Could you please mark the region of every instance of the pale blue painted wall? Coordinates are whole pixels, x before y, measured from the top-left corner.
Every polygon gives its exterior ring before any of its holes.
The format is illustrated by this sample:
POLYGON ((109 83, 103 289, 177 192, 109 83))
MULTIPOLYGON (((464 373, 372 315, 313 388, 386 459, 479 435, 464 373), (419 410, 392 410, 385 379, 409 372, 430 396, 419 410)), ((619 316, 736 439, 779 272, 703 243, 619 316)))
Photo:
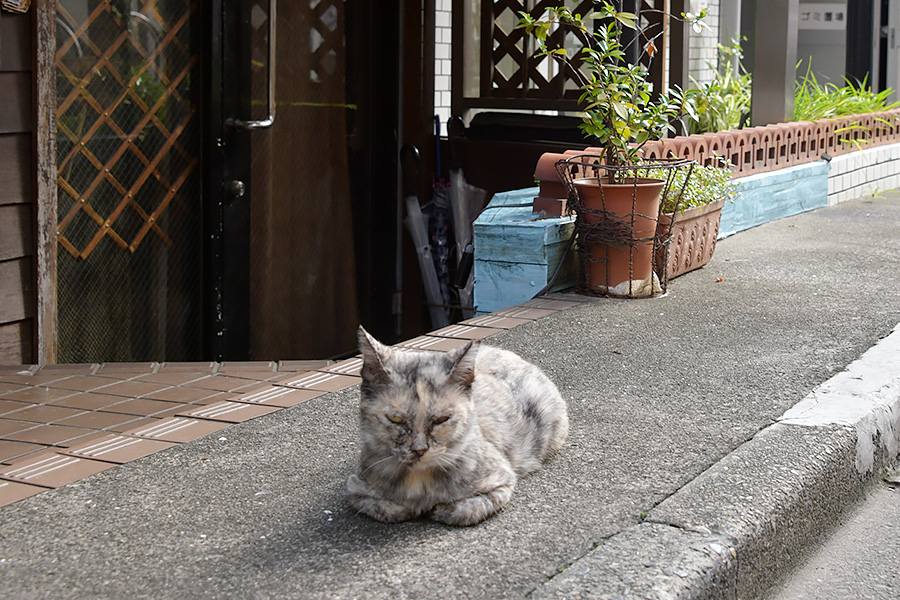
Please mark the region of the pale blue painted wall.
POLYGON ((720 225, 719 238, 725 237, 746 229, 771 221, 826 206, 828 202, 828 184, 829 164, 823 160, 757 174, 735 180, 741 195, 736 201, 724 204, 720 225))

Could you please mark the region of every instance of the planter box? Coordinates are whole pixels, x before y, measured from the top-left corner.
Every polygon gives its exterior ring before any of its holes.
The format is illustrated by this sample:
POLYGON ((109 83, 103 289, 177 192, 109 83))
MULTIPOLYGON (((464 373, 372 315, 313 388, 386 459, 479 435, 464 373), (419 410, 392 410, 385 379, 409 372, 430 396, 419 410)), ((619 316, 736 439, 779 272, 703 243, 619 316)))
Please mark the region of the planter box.
MULTIPOLYGON (((716 245, 724 200, 720 200, 703 207, 693 208, 677 213, 668 252, 667 277, 671 279, 688 272, 702 267, 710 261, 716 245)), ((657 230, 658 235, 665 235, 672 226, 672 214, 661 214, 657 230)), ((662 265, 665 259, 665 249, 661 248, 657 256, 657 264, 662 265)))

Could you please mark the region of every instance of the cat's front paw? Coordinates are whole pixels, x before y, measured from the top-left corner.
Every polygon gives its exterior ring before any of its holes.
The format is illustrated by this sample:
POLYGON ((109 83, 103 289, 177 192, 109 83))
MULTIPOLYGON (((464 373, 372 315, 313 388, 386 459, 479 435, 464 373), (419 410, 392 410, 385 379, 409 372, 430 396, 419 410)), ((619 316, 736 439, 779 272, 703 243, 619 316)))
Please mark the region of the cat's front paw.
POLYGON ((347 488, 351 505, 359 512, 379 521, 389 523, 395 523, 409 520, 416 516, 414 512, 408 508, 392 501, 378 497, 375 493, 364 481, 354 474, 347 479, 347 488))
POLYGON ((481 497, 474 497, 465 499, 449 504, 442 503, 434 506, 429 516, 432 520, 454 526, 471 526, 481 522, 499 510, 492 503, 481 497))

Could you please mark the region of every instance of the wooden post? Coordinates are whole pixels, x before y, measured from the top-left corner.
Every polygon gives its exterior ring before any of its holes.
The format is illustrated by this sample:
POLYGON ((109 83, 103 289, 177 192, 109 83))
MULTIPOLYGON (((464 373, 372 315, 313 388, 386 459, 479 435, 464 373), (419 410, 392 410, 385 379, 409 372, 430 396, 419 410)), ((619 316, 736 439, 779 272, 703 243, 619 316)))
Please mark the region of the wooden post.
POLYGON ((56 40, 56 0, 37 0, 33 6, 35 23, 35 117, 36 191, 37 298, 36 357, 39 364, 52 364, 57 362, 58 341, 57 330, 57 200, 56 136, 57 132, 56 109, 56 66, 55 62, 56 40))
MULTIPOLYGON (((689 64, 689 43, 690 27, 682 20, 669 18, 669 33, 670 37, 669 48, 670 52, 669 63, 669 74, 668 87, 678 85, 683 89, 687 88, 690 82, 688 74, 689 64)), ((672 0, 670 4, 670 14, 678 16, 683 12, 687 12, 687 2, 683 0, 672 0)))

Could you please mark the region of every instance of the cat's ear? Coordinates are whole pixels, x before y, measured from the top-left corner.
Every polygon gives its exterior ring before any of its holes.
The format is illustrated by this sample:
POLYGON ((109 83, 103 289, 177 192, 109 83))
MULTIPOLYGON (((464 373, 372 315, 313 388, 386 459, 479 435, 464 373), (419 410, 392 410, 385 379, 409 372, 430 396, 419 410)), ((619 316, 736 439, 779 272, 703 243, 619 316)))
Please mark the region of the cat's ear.
POLYGON ((360 326, 358 330, 358 345, 363 358, 363 365, 361 371, 361 376, 365 381, 373 383, 380 382, 387 382, 389 379, 385 365, 390 357, 391 353, 391 349, 379 342, 360 326))
POLYGON ((452 350, 447 354, 451 362, 451 368, 449 382, 466 388, 471 386, 475 375, 475 364, 480 343, 479 341, 471 341, 459 348, 452 350))

